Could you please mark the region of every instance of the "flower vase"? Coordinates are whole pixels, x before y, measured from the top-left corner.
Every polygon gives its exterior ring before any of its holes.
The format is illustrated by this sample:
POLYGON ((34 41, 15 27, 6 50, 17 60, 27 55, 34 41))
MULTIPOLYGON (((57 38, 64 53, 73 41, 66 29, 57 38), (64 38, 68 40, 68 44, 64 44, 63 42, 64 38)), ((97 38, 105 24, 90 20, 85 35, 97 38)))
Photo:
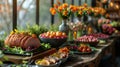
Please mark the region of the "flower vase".
POLYGON ((64 32, 68 35, 69 31, 69 26, 67 24, 67 19, 63 19, 62 22, 62 23, 59 27, 59 31, 64 32))
POLYGON ((82 20, 86 25, 88 21, 88 16, 87 15, 83 15, 82 20))

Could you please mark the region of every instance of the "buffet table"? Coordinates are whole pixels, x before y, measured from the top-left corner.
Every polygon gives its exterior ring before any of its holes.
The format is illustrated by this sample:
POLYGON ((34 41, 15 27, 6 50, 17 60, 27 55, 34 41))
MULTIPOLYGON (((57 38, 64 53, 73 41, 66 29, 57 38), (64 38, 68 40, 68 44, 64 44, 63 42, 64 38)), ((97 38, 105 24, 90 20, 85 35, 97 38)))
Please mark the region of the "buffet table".
MULTIPOLYGON (((112 54, 112 58, 111 61, 114 61, 115 57, 115 53, 114 48, 115 44, 114 43, 115 39, 111 39, 109 40, 108 41, 108 42, 104 44, 99 44, 95 47, 97 48, 93 53, 89 54, 85 55, 87 54, 79 54, 81 55, 74 54, 69 56, 68 60, 60 65, 60 67, 70 67, 68 66, 72 67, 70 66, 75 67, 98 67, 99 64, 101 59, 106 55, 110 54, 111 53, 112 54)), ((35 66, 33 62, 33 65, 30 66, 35 67, 36 67, 36 64, 35 66)), ((28 58, 30 57, 27 57, 24 59, 28 58)), ((6 63, 5 66, 7 66, 6 63)), ((9 55, 4 55, 7 56, 9 55)))
POLYGON ((112 53, 112 57, 111 61, 113 61, 115 58, 114 45, 114 39, 110 40, 109 39, 108 43, 104 44, 97 44, 99 45, 95 48, 97 48, 95 52, 91 54, 87 55, 73 55, 72 58, 68 59, 66 63, 65 61, 65 63, 61 65, 61 67, 65 66, 70 67, 68 66, 77 67, 98 67, 99 64, 101 59, 103 59, 101 58, 110 53, 112 53))

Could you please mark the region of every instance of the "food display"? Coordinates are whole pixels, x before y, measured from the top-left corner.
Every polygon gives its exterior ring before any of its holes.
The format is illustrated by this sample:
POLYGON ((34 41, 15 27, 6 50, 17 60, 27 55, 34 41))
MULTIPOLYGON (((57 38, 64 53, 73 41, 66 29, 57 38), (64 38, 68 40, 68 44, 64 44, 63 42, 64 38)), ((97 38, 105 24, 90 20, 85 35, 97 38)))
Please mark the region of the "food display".
POLYGON ((97 33, 95 34, 89 34, 89 36, 93 36, 99 39, 99 38, 102 39, 100 38, 104 39, 109 38, 109 35, 108 35, 101 33, 97 33))
POLYGON ((67 38, 67 35, 65 33, 57 31, 58 32, 49 31, 51 32, 48 32, 41 34, 40 35, 41 38, 45 38, 58 39, 62 39, 67 38))
POLYGON ((75 54, 88 54, 93 52, 95 50, 87 44, 82 43, 79 45, 74 45, 69 47, 70 51, 75 54))
POLYGON ((92 42, 98 42, 98 39, 96 37, 92 36, 85 35, 80 37, 79 37, 74 41, 83 42, 89 43, 92 42))
POLYGON ((25 50, 32 50, 37 48, 40 47, 40 43, 39 39, 34 35, 36 34, 30 35, 27 33, 18 33, 14 32, 10 34, 5 40, 5 45, 7 45, 11 47, 20 47, 25 50))
POLYGON ((32 52, 28 52, 24 51, 21 47, 12 47, 12 48, 8 46, 6 46, 2 49, 3 51, 3 53, 13 55, 26 56, 31 56, 32 54, 32 52))
POLYGON ((54 65, 58 63, 57 59, 56 59, 53 57, 45 57, 45 58, 37 60, 35 63, 36 65, 47 66, 54 65))
MULTIPOLYGON (((120 25, 119 21, 114 21, 114 17, 113 19, 109 19, 105 18, 105 14, 110 11, 105 9, 101 7, 89 7, 86 3, 82 5, 68 4, 67 2, 63 3, 63 4, 58 1, 60 0, 55 0, 56 4, 51 2, 53 2, 54 1, 49 1, 52 3, 52 7, 50 9, 51 15, 55 15, 57 11, 61 19, 63 26, 63 27, 58 23, 46 26, 47 25, 37 24, 33 25, 33 23, 29 25, 25 25, 25 27, 21 28, 17 27, 18 30, 13 30, 8 36, 7 34, 10 32, 3 32, 5 31, 1 29, 0 34, 2 37, 4 33, 7 37, 5 36, 7 38, 1 37, 0 40, 0 65, 2 60, 3 66, 10 67, 16 67, 11 65, 15 64, 18 67, 17 65, 25 67, 60 67, 80 67, 89 66, 93 67, 98 65, 103 56, 107 54, 109 50, 109 53, 114 54, 112 48, 113 50, 112 46, 119 46, 119 42, 118 41, 120 37, 118 37, 120 33, 119 31, 120 29, 120 25), (72 16, 71 15, 75 15, 73 18, 77 18, 70 22, 68 21, 73 19, 68 17, 72 16), (65 28, 62 30, 66 30, 69 32, 64 32, 59 29, 60 28, 65 28), (2 56, 7 58, 9 60, 3 60, 2 56), (69 29, 67 28, 69 25, 69 29), (27 65, 29 66, 24 66, 27 65)), ((16 24, 13 24, 13 29, 16 28, 16 24)), ((75 0, 71 1, 74 2, 75 0)))
POLYGON ((109 24, 104 24, 102 25, 103 33, 107 34, 111 34, 115 33, 116 29, 114 28, 109 24))
POLYGON ((78 47, 78 51, 83 52, 91 52, 92 50, 90 46, 83 44, 82 44, 78 47))
POLYGON ((62 61, 62 59, 67 58, 69 53, 69 52, 68 48, 64 47, 65 48, 60 48, 58 51, 47 57, 42 58, 44 59, 39 59, 35 61, 36 66, 37 65, 46 66, 56 65, 61 63, 62 61))
POLYGON ((114 21, 110 23, 113 27, 120 27, 120 22, 114 21))
POLYGON ((111 26, 120 31, 120 22, 116 21, 113 21, 111 24, 110 22, 111 26))
POLYGON ((57 47, 61 46, 63 43, 67 41, 67 35, 65 33, 57 31, 58 32, 49 31, 51 32, 45 32, 47 33, 40 34, 40 40, 45 43, 50 43, 51 46, 56 48, 57 47))

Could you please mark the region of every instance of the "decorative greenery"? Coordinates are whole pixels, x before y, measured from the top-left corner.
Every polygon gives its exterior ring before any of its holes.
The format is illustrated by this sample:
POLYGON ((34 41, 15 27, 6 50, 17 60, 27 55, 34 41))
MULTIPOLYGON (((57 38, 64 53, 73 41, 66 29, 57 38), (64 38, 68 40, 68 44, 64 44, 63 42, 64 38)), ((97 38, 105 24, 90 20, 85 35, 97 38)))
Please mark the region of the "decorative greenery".
POLYGON ((47 26, 42 25, 44 26, 39 26, 35 24, 35 25, 32 26, 28 25, 27 26, 27 31, 31 33, 32 34, 36 34, 38 36, 42 33, 47 32, 49 30, 45 27, 47 26))
POLYGON ((50 49, 51 47, 52 46, 48 43, 41 43, 42 48, 45 50, 46 49, 50 49))
POLYGON ((59 25, 54 25, 56 24, 52 25, 51 24, 49 31, 59 31, 59 25))
POLYGON ((3 47, 5 38, 6 38, 7 34, 4 32, 0 32, 0 49, 3 47))
POLYGON ((6 52, 12 53, 15 54, 24 54, 26 52, 20 47, 16 47, 12 48, 6 45, 5 46, 3 50, 6 52))

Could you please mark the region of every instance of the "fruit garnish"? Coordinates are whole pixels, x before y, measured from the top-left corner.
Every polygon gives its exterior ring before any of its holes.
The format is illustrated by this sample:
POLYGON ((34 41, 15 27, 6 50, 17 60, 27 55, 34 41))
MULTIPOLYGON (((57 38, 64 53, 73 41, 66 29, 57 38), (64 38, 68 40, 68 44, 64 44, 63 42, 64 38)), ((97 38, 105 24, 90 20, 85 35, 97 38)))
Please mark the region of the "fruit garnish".
POLYGON ((87 43, 92 42, 98 42, 98 39, 96 37, 92 36, 85 35, 81 37, 79 37, 75 40, 81 42, 89 42, 87 43))
POLYGON ((58 51, 58 52, 65 53, 69 53, 69 49, 66 47, 62 48, 61 47, 58 51))
POLYGON ((90 46, 83 44, 81 44, 78 48, 77 50, 81 52, 91 52, 91 50, 92 50, 90 46))
POLYGON ((32 34, 32 37, 37 37, 37 35, 36 34, 32 34))
POLYGON ((56 32, 50 31, 47 32, 39 35, 41 36, 39 37, 45 38, 49 38, 60 39, 67 38, 67 35, 63 32, 56 31, 58 32, 56 32))

